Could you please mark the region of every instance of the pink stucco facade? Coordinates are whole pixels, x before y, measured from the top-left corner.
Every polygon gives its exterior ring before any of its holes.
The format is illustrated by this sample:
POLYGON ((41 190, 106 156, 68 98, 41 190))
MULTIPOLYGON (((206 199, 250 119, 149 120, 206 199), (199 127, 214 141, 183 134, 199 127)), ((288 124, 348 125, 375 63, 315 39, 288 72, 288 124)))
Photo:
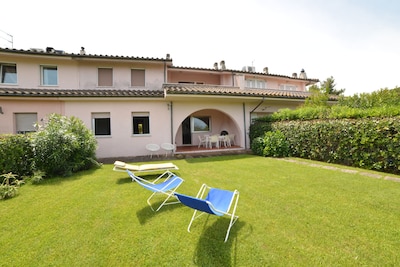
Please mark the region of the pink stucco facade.
POLYGON ((36 114, 39 123, 51 113, 57 113, 67 116, 75 116, 81 119, 87 127, 95 132, 95 124, 97 116, 104 116, 109 124, 109 133, 95 136, 98 142, 97 158, 112 158, 148 155, 145 145, 151 143, 172 143, 178 146, 195 146, 199 143, 198 136, 205 133, 189 131, 184 122, 193 117, 209 117, 210 128, 206 134, 217 134, 224 130, 235 135, 235 144, 245 149, 249 148, 248 131, 252 118, 274 112, 282 108, 295 108, 303 103, 308 94, 305 86, 315 83, 319 80, 237 70, 188 68, 184 67, 175 67, 168 56, 164 59, 86 55, 18 50, 0 49, 0 67, 10 67, 12 73, 15 68, 16 82, 0 83, 0 106, 3 112, 0 116, 0 134, 17 132, 17 114, 36 114), (57 83, 52 85, 43 85, 43 66, 51 66, 57 74, 57 83), (134 129, 134 116, 145 116, 149 132, 137 134, 134 129), (100 84, 100 69, 106 69, 111 83, 105 86, 100 84), (136 80, 139 74, 139 86, 136 80))

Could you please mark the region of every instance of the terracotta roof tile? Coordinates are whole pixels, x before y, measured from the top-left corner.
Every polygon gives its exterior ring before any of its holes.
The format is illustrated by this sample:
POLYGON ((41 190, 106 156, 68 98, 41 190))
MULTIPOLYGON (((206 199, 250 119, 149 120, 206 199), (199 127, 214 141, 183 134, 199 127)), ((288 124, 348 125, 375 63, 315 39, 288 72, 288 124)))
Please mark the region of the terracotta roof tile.
POLYGON ((128 60, 133 60, 156 61, 167 61, 172 62, 172 59, 168 59, 148 57, 139 57, 127 56, 109 55, 105 55, 89 54, 81 55, 78 53, 67 53, 63 51, 57 50, 55 51, 61 51, 59 52, 47 52, 44 50, 41 51, 36 49, 25 50, 21 49, 17 49, 1 48, 0 46, 0 52, 3 52, 19 54, 35 55, 54 56, 64 57, 81 58, 90 58, 105 59, 128 60))
POLYGON ((57 89, 32 89, 0 88, 0 96, 9 96, 32 97, 164 97, 164 92, 161 90, 124 90, 102 89, 81 89, 77 90, 57 89))
MULTIPOLYGON (((19 97, 120 97, 146 97, 163 98, 164 94, 169 95, 208 95, 223 96, 246 97, 263 97, 276 98, 299 99, 305 99, 311 95, 311 92, 277 90, 271 89, 241 89, 238 87, 233 87, 206 85, 174 84, 164 84, 162 90, 128 90, 100 89, 75 89, 71 90, 65 89, 38 89, 16 88, 0 88, 0 96, 19 97)), ((332 94, 328 100, 337 101, 338 97, 332 94)))
POLYGON ((262 72, 250 72, 241 70, 223 69, 204 68, 194 67, 171 66, 168 66, 169 69, 186 70, 204 71, 209 72, 216 72, 220 73, 223 72, 227 72, 231 73, 232 72, 237 73, 250 74, 254 74, 259 75, 272 77, 289 79, 294 80, 300 80, 307 81, 309 85, 315 83, 319 82, 319 79, 313 79, 309 78, 305 79, 290 76, 274 74, 262 72))
MULTIPOLYGON (((310 96, 311 94, 310 92, 296 91, 292 91, 269 89, 241 89, 238 87, 225 87, 221 86, 201 85, 179 84, 164 84, 163 87, 167 94, 203 95, 237 96, 240 97, 264 97, 279 98, 300 99, 304 99, 310 96)), ((337 100, 337 96, 332 95, 334 96, 330 96, 329 100, 337 100)))

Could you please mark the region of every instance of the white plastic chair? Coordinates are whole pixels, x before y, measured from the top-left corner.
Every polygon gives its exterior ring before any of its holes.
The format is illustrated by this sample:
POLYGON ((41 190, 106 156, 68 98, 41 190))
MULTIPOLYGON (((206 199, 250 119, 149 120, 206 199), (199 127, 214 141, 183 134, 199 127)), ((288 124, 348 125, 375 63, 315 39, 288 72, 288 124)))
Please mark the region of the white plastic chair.
POLYGON ((212 148, 213 146, 214 143, 215 145, 216 146, 214 147, 219 148, 219 136, 217 135, 213 135, 209 137, 209 148, 212 148))
POLYGON ((230 134, 228 135, 229 139, 229 146, 230 146, 235 144, 234 140, 235 136, 235 134, 230 134))
POLYGON ((165 150, 166 152, 165 156, 167 157, 169 152, 170 154, 171 152, 171 156, 173 154, 175 149, 175 145, 170 143, 162 143, 161 146, 161 148, 165 150))
POLYGON ((205 136, 200 136, 199 134, 198 139, 199 137, 199 143, 198 147, 199 149, 202 145, 203 146, 207 148, 208 144, 207 146, 207 137, 205 136))
MULTIPOLYGON (((157 144, 147 144, 146 147, 147 150, 150 151, 150 158, 152 158, 153 154, 158 151, 160 150, 160 146, 157 144)), ((157 155, 158 157, 158 154, 157 155)))

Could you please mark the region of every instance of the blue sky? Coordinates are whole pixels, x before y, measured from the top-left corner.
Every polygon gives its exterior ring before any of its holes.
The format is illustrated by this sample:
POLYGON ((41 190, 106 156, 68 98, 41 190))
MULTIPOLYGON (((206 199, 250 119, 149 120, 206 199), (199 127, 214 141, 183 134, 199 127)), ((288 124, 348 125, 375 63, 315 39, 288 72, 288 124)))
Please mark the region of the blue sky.
POLYGON ((200 1, 180 0, 144 0, 84 1, 71 0, 64 2, 44 0, 15 0, 2 3, 2 10, 0 18, 0 47, 11 47, 10 43, 5 40, 10 37, 3 32, 13 35, 13 45, 15 49, 45 48, 49 46, 71 53, 78 53, 81 46, 86 48, 87 53, 93 54, 150 57, 164 58, 167 53, 171 54, 175 66, 183 66, 212 68, 214 63, 224 60, 228 69, 240 69, 244 66, 253 66, 260 72, 267 66, 270 73, 290 76, 294 72, 298 73, 304 68, 309 78, 324 80, 332 75, 335 79, 337 89, 345 88, 348 95, 379 90, 380 88, 400 86, 399 66, 400 58, 400 15, 400 0, 337 0, 333 1, 317 0, 204 0, 200 1))

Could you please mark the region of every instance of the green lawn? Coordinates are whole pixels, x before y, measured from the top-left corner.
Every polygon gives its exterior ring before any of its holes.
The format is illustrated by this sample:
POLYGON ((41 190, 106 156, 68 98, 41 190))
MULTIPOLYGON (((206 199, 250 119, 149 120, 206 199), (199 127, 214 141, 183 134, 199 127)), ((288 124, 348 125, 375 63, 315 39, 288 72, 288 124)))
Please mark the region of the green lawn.
MULTIPOLYGON (((0 266, 400 266, 400 183, 371 177, 362 172, 344 172, 337 168, 323 168, 283 160, 246 155, 214 157, 172 160, 180 169, 177 173, 186 180, 177 191, 194 196, 202 183, 229 190, 239 189, 240 196, 237 212, 239 219, 233 227, 228 242, 224 243, 228 219, 213 216, 201 218, 194 223, 189 234, 186 229, 193 211, 187 207, 180 204, 163 207, 158 213, 153 212, 146 202, 149 192, 131 181, 126 173, 112 171, 112 165, 105 165, 100 169, 83 172, 68 178, 55 178, 39 185, 27 184, 21 187, 19 197, 0 202, 0 266)), ((317 163, 309 161, 298 160, 304 163, 317 163)), ((319 163, 323 166, 338 166, 319 163)))

